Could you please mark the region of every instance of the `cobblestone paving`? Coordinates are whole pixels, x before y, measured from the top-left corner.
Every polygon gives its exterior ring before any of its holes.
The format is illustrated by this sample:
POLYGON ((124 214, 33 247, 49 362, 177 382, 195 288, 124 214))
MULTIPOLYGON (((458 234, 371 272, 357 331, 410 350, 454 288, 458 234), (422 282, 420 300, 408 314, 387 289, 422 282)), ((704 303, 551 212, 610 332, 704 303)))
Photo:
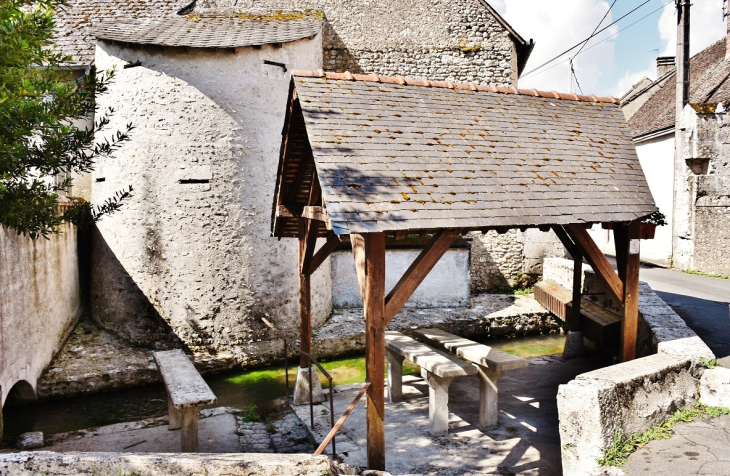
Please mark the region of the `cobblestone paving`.
POLYGON ((674 476, 697 475, 730 475, 730 415, 724 415, 719 417, 678 424, 674 427, 675 433, 670 439, 653 441, 639 450, 630 457, 624 468, 629 476, 650 475, 669 475, 674 476))

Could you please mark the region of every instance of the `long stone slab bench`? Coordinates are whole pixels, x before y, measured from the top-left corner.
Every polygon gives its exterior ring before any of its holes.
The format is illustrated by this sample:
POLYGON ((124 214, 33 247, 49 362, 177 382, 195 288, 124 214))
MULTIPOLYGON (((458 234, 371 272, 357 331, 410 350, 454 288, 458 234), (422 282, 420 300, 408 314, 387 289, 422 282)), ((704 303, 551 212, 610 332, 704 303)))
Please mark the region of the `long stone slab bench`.
POLYGON ((498 383, 503 371, 525 367, 529 365, 528 361, 522 358, 458 336, 439 329, 417 329, 412 333, 416 338, 436 347, 443 348, 463 359, 473 362, 478 370, 477 374, 480 382, 480 395, 479 404, 480 426, 487 429, 498 425, 498 383))
POLYGON ((181 452, 198 452, 198 430, 199 410, 203 407, 217 402, 217 398, 183 351, 179 350, 152 352, 167 391, 169 419, 169 430, 181 429, 181 452))
POLYGON ((448 433, 448 390, 455 377, 477 374, 476 368, 454 357, 430 347, 398 332, 392 331, 385 331, 385 354, 388 364, 388 396, 390 402, 397 402, 402 400, 402 363, 405 358, 421 367, 422 375, 429 387, 429 413, 430 431, 434 436, 448 433))

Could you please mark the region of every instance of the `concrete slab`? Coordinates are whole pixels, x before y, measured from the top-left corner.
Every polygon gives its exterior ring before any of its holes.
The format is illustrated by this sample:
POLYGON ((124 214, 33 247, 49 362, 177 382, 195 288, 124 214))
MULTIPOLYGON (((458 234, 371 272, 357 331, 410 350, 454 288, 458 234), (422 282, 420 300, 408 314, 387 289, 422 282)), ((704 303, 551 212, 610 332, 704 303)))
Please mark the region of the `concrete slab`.
MULTIPOLYGON (((180 451, 181 437, 180 430, 168 430, 167 417, 163 417, 136 422, 124 423, 54 435, 46 438, 46 446, 43 450, 58 452, 119 452, 142 453, 150 452, 159 453, 175 453, 180 451)), ((221 407, 201 410, 199 424, 199 453, 232 453, 241 451, 241 446, 237 432, 236 409, 221 407)))
MULTIPOLYGON (((556 398, 558 385, 572 380, 577 375, 611 363, 594 356, 578 358, 563 362, 559 355, 529 359, 530 366, 505 373, 500 382, 498 427, 487 430, 479 430, 479 380, 475 375, 455 379, 450 389, 449 434, 436 437, 429 434, 428 386, 420 377, 408 376, 403 377, 403 402, 385 404, 386 470, 392 474, 452 475, 487 474, 561 475, 560 447, 556 398)), ((366 430, 364 404, 362 400, 338 434, 336 443, 338 452, 346 463, 352 466, 366 466, 366 430)), ((329 430, 329 402, 314 407, 315 426, 312 432, 316 441, 321 441, 329 430)), ((335 393, 335 415, 341 415, 359 390, 359 386, 348 386, 335 393)), ((310 420, 309 407, 296 407, 297 413, 307 427, 310 420)))

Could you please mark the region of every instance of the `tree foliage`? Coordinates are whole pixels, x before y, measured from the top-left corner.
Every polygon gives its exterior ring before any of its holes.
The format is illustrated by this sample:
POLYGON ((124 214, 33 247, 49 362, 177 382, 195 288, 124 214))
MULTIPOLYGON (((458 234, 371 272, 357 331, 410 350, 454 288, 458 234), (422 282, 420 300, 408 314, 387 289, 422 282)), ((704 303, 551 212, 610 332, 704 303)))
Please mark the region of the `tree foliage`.
POLYGON ((121 142, 127 140, 131 125, 113 135, 111 140, 95 143, 94 135, 108 125, 111 110, 94 122, 93 127, 77 126, 96 113, 95 95, 105 93, 114 72, 98 74, 92 66, 84 76, 73 78, 72 59, 58 51, 53 42, 54 26, 53 11, 65 7, 64 0, 0 0, 0 224, 34 238, 56 233, 63 220, 79 224, 89 218, 94 219, 117 210, 122 200, 130 195, 131 190, 119 192, 101 207, 93 208, 81 200, 76 200, 72 208, 61 214, 56 212, 60 192, 67 191, 72 179, 57 179, 71 174, 90 172, 97 158, 111 155, 121 142))

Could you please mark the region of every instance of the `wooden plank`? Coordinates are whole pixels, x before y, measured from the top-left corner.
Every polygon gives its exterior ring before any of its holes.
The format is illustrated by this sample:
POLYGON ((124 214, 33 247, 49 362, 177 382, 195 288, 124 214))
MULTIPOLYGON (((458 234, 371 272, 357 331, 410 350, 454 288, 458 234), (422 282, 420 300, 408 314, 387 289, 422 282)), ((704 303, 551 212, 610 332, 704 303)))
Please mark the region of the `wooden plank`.
POLYGON ((367 392, 367 469, 385 471, 384 405, 385 327, 384 311, 385 285, 385 235, 380 233, 365 234, 365 252, 366 292, 363 299, 366 329, 366 377, 370 385, 367 392))
POLYGON ((277 208, 276 215, 277 217, 290 218, 299 218, 301 215, 301 207, 297 207, 283 204, 279 204, 277 208))
POLYGON ((553 230, 560 240, 572 258, 575 254, 575 246, 573 242, 566 232, 563 227, 558 225, 553 227, 553 230))
POLYGON ((640 222, 634 221, 627 226, 627 242, 624 291, 625 289, 622 329, 622 361, 625 362, 636 358, 636 344, 638 331, 639 311, 639 285, 640 255, 639 250, 640 222), (636 246, 636 250, 631 250, 631 242, 634 241, 636 246))
POLYGON ((571 331, 580 331, 582 327, 581 324, 581 311, 582 289, 582 279, 583 275, 582 264, 583 258, 581 253, 576 248, 575 252, 572 256, 574 261, 572 298, 571 303, 571 312, 569 325, 571 331))
POLYGON ((564 227, 566 231, 575 244, 577 249, 583 254, 585 258, 599 277, 604 281, 610 294, 619 304, 623 304, 624 294, 624 286, 606 258, 583 226, 578 224, 571 224, 564 227))
POLYGON ((340 237, 334 233, 330 233, 325 244, 316 252, 312 258, 311 263, 309 270, 309 274, 314 273, 319 267, 336 248, 340 245, 342 241, 340 237))
POLYGON ((443 255, 450 247, 460 234, 460 230, 449 229, 439 231, 414 261, 388 295, 385 302, 385 314, 386 326, 395 316, 443 255))

